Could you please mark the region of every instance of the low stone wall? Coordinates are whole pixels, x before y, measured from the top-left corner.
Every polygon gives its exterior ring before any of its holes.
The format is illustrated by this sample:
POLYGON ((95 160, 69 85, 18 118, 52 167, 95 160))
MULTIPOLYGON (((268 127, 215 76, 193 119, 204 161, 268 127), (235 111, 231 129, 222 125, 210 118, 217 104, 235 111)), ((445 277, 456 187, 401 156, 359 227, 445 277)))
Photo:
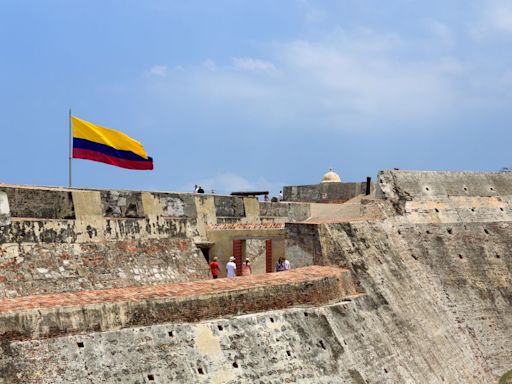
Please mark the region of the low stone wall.
POLYGON ((99 291, 86 291, 48 295, 41 295, 15 299, 5 299, 0 301, 0 334, 3 340, 16 339, 54 337, 60 335, 96 331, 104 331, 135 326, 157 324, 167 322, 196 321, 230 315, 280 309, 298 305, 318 305, 340 300, 355 293, 349 271, 339 268, 318 266, 277 273, 248 276, 232 279, 221 279, 190 283, 148 286, 139 288, 114 289, 99 291))
MULTIPOLYGON (((305 202, 328 203, 341 203, 351 199, 359 195, 364 195, 366 192, 366 182, 359 182, 343 183, 323 183, 310 185, 292 186, 285 186, 283 189, 283 200, 293 202, 305 202)), ((372 183, 370 193, 374 193, 374 187, 372 183)))

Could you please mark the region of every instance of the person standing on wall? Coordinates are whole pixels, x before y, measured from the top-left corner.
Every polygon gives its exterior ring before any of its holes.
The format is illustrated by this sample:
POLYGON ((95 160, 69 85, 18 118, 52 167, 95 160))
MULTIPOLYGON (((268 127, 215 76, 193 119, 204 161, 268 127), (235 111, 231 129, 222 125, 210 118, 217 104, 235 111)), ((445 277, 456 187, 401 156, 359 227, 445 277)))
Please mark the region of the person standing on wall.
POLYGON ((232 278, 236 277, 236 270, 235 257, 233 256, 231 256, 228 263, 226 265, 227 276, 228 278, 232 278))
POLYGON ((217 279, 220 273, 220 268, 217 257, 214 257, 212 262, 210 264, 210 269, 213 279, 217 279))
POLYGON ((247 276, 252 274, 252 268, 250 264, 250 260, 248 259, 246 259, 245 262, 246 263, 242 265, 242 274, 243 276, 247 276))

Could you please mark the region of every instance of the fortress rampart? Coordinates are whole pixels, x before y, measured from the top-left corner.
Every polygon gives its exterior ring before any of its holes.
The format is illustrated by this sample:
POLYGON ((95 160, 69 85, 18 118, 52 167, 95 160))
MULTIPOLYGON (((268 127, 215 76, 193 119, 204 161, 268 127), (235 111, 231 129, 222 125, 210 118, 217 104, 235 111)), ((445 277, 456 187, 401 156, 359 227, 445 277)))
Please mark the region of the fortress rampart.
MULTIPOLYGON (((266 307, 230 307, 236 309, 207 316, 179 316, 176 309, 162 324, 148 306, 149 321, 123 323, 130 304, 122 312, 100 315, 107 327, 93 329, 68 326, 69 334, 51 333, 52 325, 40 313, 15 310, 5 318, 31 312, 26 324, 40 324, 46 328, 10 326, 26 330, 24 335, 4 337, 1 344, 0 383, 284 383, 455 383, 494 384, 511 368, 512 340, 512 174, 499 173, 383 171, 378 174, 374 196, 355 196, 344 204, 286 203, 260 203, 250 198, 141 192, 57 190, 61 193, 71 193, 71 202, 60 194, 59 204, 48 204, 44 210, 36 203, 25 209, 15 207, 14 187, 3 186, 10 205, 10 224, 1 227, 0 273, 3 277, 4 304, 46 292, 59 295, 65 290, 81 295, 85 289, 109 290, 122 280, 121 289, 154 289, 160 284, 208 284, 204 248, 212 254, 229 252, 233 240, 274 238, 277 252, 284 252, 294 267, 323 266, 345 268, 350 274, 344 286, 355 295, 324 304, 318 301, 299 302, 300 294, 285 282, 280 289, 247 287, 246 295, 274 294, 266 307), (75 275, 66 282, 58 274, 61 249, 71 250, 76 261, 94 252, 107 262, 73 269, 83 274, 82 286, 74 282, 82 275, 75 275), (40 277, 41 259, 54 264, 40 277), (293 302, 284 307, 277 304, 289 294, 293 302), (38 211, 54 218, 27 217, 38 211), (153 265, 167 266, 167 276, 153 265), (98 270, 116 277, 99 276, 98 270), (17 281, 17 273, 28 275, 17 281)), ((216 299, 198 295, 193 299, 204 300, 218 308, 220 297, 236 301, 238 293, 221 293, 216 299)), ((306 276, 299 290, 316 289, 315 283, 306 276)), ((320 291, 330 293, 332 289, 325 285, 320 291)), ((66 311, 57 305, 54 313, 66 311)))

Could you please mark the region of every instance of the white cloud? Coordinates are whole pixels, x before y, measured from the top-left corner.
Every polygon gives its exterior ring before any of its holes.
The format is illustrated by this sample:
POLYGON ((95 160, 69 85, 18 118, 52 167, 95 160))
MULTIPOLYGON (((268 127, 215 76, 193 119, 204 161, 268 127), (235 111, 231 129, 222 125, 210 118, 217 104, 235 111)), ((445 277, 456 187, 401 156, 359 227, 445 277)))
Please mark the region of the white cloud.
MULTIPOLYGON (((192 101, 196 107, 211 114, 220 114, 224 111, 230 111, 230 119, 260 123, 262 131, 272 132, 272 128, 315 131, 321 129, 375 131, 405 129, 411 124, 420 121, 429 122, 430 130, 442 125, 435 123, 457 116, 465 116, 467 111, 484 99, 488 106, 493 100, 489 99, 490 91, 480 92, 483 83, 474 79, 482 78, 479 67, 452 54, 432 54, 426 44, 417 44, 422 39, 406 38, 393 34, 380 33, 370 29, 360 28, 353 31, 336 30, 319 40, 297 40, 274 45, 266 55, 270 60, 241 57, 231 59, 231 63, 223 65, 208 61, 199 65, 186 67, 178 74, 159 80, 159 96, 192 101)), ((433 20, 430 24, 434 40, 452 35, 449 27, 433 20)))
POLYGON ((214 60, 210 59, 207 59, 203 61, 201 65, 202 65, 202 67, 206 69, 211 71, 216 69, 217 67, 217 66, 214 60))
POLYGON ((164 65, 155 65, 149 69, 149 73, 152 75, 159 76, 163 77, 167 75, 168 71, 168 66, 164 65))
POLYGON ((245 57, 243 58, 232 58, 233 65, 236 69, 252 71, 273 71, 276 69, 273 63, 267 61, 245 57))
POLYGON ((498 34, 512 34, 512 2, 509 0, 492 0, 488 1, 483 1, 480 14, 482 15, 480 20, 470 27, 470 35, 478 40, 482 40, 491 36, 498 34))
POLYGON ((508 1, 494 1, 490 8, 487 10, 486 15, 488 19, 492 26, 499 30, 504 31, 510 33, 512 32, 512 2, 508 1))

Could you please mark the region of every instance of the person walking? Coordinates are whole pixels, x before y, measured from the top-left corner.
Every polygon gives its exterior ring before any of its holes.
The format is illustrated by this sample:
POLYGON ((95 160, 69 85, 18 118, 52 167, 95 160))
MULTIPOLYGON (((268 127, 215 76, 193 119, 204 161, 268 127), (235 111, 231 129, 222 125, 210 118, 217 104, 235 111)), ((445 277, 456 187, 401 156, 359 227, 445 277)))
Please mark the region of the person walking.
POLYGON ((235 257, 233 256, 231 256, 228 263, 226 265, 227 276, 228 278, 232 278, 236 277, 236 270, 235 257))
POLYGON ((247 258, 245 261, 245 264, 242 265, 242 274, 243 276, 247 276, 252 274, 252 269, 249 258, 248 260, 247 258))
POLYGON ((219 276, 220 272, 220 268, 217 257, 214 257, 212 262, 210 264, 210 269, 213 279, 217 279, 219 276))

